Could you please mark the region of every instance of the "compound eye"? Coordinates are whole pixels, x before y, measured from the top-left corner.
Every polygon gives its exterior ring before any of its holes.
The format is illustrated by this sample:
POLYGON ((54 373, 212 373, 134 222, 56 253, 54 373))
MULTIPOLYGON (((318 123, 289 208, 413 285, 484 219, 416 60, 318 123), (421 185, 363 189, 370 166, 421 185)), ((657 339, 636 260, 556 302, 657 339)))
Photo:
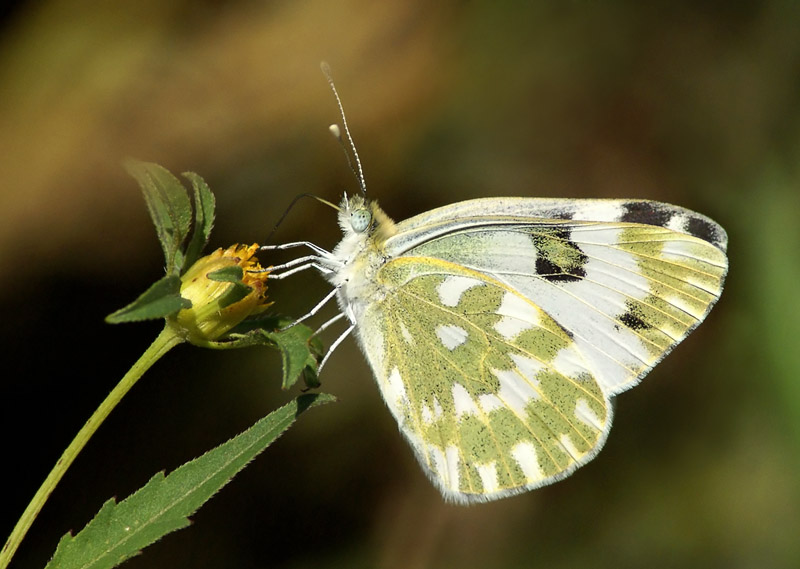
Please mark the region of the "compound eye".
POLYGON ((366 231, 370 225, 372 218, 371 213, 366 209, 357 209, 352 212, 350 221, 352 229, 357 233, 362 233, 366 231))

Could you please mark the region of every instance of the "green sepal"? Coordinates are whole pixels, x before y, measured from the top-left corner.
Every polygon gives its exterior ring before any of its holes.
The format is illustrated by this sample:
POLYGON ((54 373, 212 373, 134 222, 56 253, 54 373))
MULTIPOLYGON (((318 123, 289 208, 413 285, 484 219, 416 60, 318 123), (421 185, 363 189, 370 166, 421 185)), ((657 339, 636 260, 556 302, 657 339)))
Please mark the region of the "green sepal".
POLYGON ((124 164, 127 170, 138 182, 142 190, 152 219, 155 225, 159 240, 165 255, 167 275, 179 275, 184 264, 184 253, 181 247, 189 233, 192 217, 192 209, 187 190, 174 175, 158 164, 133 160, 129 160, 124 164))
POLYGON ((207 243, 215 220, 215 197, 201 176, 193 172, 186 172, 182 175, 192 183, 194 198, 194 223, 192 236, 186 248, 184 266, 189 268, 200 258, 202 250, 207 243))
POLYGON ((244 274, 243 269, 239 266, 230 266, 207 273, 206 277, 213 281, 224 282, 241 283, 244 274))
POLYGON ((166 534, 189 525, 189 517, 226 484, 252 460, 292 425, 298 416, 311 407, 334 401, 334 397, 327 394, 304 394, 260 420, 247 430, 201 456, 185 464, 166 476, 161 472, 152 477, 146 485, 120 503, 112 499, 106 501, 96 516, 76 535, 66 534, 60 540, 54 555, 45 569, 109 569, 138 554, 145 547, 159 540, 166 534))
POLYGON ((180 296, 181 279, 177 276, 173 275, 161 278, 152 285, 133 302, 109 315, 104 319, 108 323, 114 324, 164 318, 175 314, 182 309, 191 307, 191 301, 180 296))
POLYGON ((224 308, 235 303, 249 295, 253 289, 242 282, 243 274, 242 268, 238 266, 231 266, 211 272, 206 275, 210 280, 221 282, 228 282, 233 284, 228 291, 219 301, 220 308, 224 308))

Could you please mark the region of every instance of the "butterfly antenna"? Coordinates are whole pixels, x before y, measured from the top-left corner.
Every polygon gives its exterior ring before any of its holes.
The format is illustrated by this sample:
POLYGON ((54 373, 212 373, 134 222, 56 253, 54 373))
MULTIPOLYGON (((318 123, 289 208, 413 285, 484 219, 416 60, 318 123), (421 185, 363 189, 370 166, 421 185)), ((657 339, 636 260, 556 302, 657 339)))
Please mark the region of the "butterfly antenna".
POLYGON ((353 167, 353 163, 341 136, 341 131, 338 125, 334 124, 329 127, 330 131, 339 141, 346 154, 349 167, 356 177, 358 181, 362 193, 366 194, 366 184, 362 166, 357 150, 349 129, 341 100, 332 78, 330 66, 325 62, 321 62, 321 69, 327 80, 336 100, 345 133, 346 138, 352 152, 356 168, 353 167))
POLYGON ((361 180, 359 179, 358 174, 351 158, 350 152, 348 151, 348 147, 345 143, 342 137, 341 130, 338 124, 332 124, 328 127, 331 134, 332 134, 339 144, 344 153, 349 168, 361 185, 361 180))
POLYGON ((304 193, 296 196, 288 206, 278 220, 273 228, 268 235, 264 242, 265 243, 269 243, 273 236, 297 202, 304 198, 312 198, 339 211, 340 207, 324 199, 309 193, 304 193))

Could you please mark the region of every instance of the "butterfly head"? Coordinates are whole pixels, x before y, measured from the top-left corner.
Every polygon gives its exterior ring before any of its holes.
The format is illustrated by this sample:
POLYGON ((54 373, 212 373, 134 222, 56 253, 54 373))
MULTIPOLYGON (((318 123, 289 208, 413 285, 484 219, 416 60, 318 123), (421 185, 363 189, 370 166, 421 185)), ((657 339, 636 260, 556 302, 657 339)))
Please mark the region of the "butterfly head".
POLYGON ((351 197, 345 196, 341 203, 338 219, 340 227, 345 235, 361 235, 382 241, 396 233, 395 224, 374 201, 369 201, 359 194, 351 197))

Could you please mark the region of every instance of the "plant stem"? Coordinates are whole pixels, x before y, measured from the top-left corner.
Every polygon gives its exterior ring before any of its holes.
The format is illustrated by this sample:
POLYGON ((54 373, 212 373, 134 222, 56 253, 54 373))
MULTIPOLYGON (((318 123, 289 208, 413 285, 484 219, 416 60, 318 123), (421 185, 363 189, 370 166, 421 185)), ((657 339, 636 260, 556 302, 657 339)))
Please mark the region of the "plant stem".
POLYGON ((63 453, 21 516, 0 553, 0 569, 5 569, 8 565, 24 537, 45 503, 70 466, 92 436, 114 408, 145 372, 169 350, 183 341, 168 324, 95 411, 63 453))

